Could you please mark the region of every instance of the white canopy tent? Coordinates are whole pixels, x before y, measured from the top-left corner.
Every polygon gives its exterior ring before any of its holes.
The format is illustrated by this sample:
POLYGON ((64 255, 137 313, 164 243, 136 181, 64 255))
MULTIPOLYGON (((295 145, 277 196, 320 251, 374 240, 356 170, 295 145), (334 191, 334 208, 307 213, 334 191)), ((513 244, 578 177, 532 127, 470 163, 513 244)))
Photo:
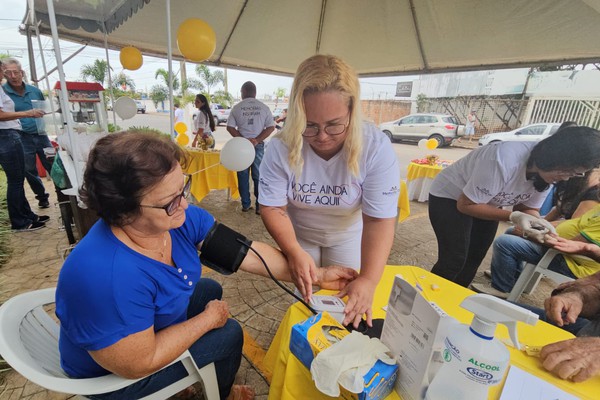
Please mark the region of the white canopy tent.
MULTIPOLYGON (((200 18, 208 22, 216 32, 217 44, 215 52, 206 64, 292 75, 302 60, 316 53, 333 54, 340 56, 355 68, 361 76, 378 75, 392 75, 527 66, 543 64, 596 63, 600 61, 600 0, 300 0, 177 0, 171 2, 171 42, 174 59, 182 59, 176 44, 176 30, 180 23, 191 17, 200 18)), ((125 46, 135 46, 147 55, 166 57, 168 45, 165 0, 53 0, 59 38, 104 48, 104 31, 106 27, 108 48, 118 50, 125 46)), ((47 0, 33 0, 41 34, 50 34, 47 0)))

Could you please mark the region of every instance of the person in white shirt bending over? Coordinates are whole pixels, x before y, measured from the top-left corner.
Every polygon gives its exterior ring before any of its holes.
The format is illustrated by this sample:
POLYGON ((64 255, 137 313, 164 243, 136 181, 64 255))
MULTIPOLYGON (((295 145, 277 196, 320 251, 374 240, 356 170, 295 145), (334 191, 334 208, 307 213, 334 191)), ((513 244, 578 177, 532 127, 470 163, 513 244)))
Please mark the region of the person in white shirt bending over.
POLYGON ((585 174, 600 164, 600 131, 586 127, 572 127, 563 129, 541 142, 503 142, 487 145, 473 151, 438 174, 430 189, 429 198, 429 217, 438 242, 438 259, 431 272, 463 286, 469 286, 495 237, 499 221, 510 221, 523 232, 523 237, 531 237, 542 244, 546 233, 555 233, 554 226, 540 217, 539 211, 553 183, 585 174))
POLYGON ((348 295, 344 324, 352 323, 356 328, 365 313, 368 326, 372 326, 372 303, 374 291, 380 279, 394 239, 400 178, 398 161, 388 138, 373 125, 365 123, 361 120, 358 76, 345 62, 335 56, 317 55, 306 59, 298 68, 292 88, 285 128, 269 142, 261 168, 259 191, 263 222, 287 258, 294 282, 306 300, 310 299, 317 268, 331 264, 344 265, 361 271, 359 277, 340 292, 339 296, 348 295))

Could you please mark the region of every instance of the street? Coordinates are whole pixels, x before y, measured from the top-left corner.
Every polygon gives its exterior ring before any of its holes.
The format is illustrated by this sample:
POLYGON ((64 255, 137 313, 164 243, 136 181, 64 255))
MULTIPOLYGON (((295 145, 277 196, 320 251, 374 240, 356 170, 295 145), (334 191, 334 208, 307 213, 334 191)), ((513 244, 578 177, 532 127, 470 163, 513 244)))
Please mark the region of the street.
MULTIPOLYGON (((442 159, 452 160, 456 161, 470 152, 471 150, 460 148, 445 147, 440 149, 430 150, 422 150, 418 148, 416 143, 393 143, 394 150, 399 160, 401 176, 404 180, 406 177, 407 167, 411 159, 421 158, 428 154, 436 154, 442 159)), ((117 116, 117 124, 123 129, 127 129, 133 126, 138 127, 148 127, 161 130, 166 133, 172 131, 169 128, 170 122, 168 113, 147 112, 146 114, 138 114, 134 117, 128 120, 120 120, 117 116)), ((218 126, 214 135, 216 143, 216 148, 219 149, 231 138, 224 125, 218 126)), ((109 122, 112 122, 112 113, 108 112, 109 122)), ((188 124, 189 130, 192 124, 188 124)))

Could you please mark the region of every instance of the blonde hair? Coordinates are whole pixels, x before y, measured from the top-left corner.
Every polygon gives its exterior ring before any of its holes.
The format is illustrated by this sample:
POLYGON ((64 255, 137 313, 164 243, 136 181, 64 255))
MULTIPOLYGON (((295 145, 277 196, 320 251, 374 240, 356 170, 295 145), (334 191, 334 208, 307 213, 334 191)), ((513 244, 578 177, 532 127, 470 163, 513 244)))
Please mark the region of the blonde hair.
POLYGON ((304 100, 304 95, 312 93, 337 92, 346 100, 351 116, 348 128, 348 135, 345 139, 343 149, 345 153, 347 165, 350 171, 356 176, 359 171, 359 159, 362 152, 362 136, 360 104, 360 87, 357 75, 353 69, 338 57, 330 55, 315 55, 302 62, 297 70, 291 91, 287 117, 285 126, 278 136, 288 148, 290 165, 296 174, 300 175, 303 166, 302 149, 304 141, 302 136, 307 124, 304 100))

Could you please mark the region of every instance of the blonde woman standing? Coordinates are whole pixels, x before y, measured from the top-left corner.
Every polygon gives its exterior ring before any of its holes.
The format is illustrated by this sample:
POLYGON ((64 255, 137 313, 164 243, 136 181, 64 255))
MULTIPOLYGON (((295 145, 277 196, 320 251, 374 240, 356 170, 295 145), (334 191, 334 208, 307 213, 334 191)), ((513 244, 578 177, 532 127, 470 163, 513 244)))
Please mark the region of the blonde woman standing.
POLYGON ((348 295, 344 324, 353 323, 356 327, 364 314, 371 326, 373 295, 386 263, 393 241, 400 179, 398 161, 388 138, 373 125, 363 123, 360 113, 359 81, 356 74, 345 62, 335 56, 317 55, 306 59, 299 67, 293 84, 285 127, 269 144, 260 168, 260 180, 259 195, 263 222, 289 261, 289 267, 295 284, 306 299, 310 298, 318 267, 333 264, 344 265, 361 271, 359 277, 345 288, 339 295, 348 295))

